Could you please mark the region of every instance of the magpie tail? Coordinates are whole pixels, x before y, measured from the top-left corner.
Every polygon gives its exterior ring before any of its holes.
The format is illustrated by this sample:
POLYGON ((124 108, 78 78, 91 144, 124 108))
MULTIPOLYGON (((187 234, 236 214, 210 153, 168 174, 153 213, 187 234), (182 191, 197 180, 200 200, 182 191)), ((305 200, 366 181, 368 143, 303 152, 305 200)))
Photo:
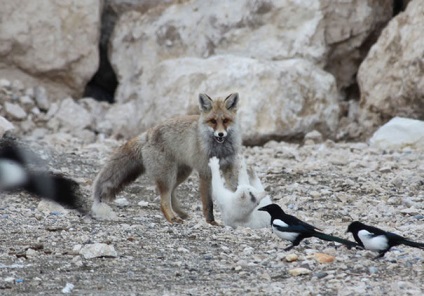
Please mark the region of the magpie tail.
POLYGON ((76 210, 85 215, 87 211, 81 199, 81 195, 79 191, 79 184, 75 181, 60 174, 49 172, 30 172, 28 175, 28 181, 21 188, 43 199, 48 199, 68 208, 71 208, 76 210))
POLYGON ((44 162, 38 155, 22 144, 15 141, 0 139, 0 191, 8 192, 25 191, 40 198, 47 199, 58 203, 68 208, 75 209, 83 214, 87 213, 86 205, 83 201, 79 184, 75 181, 61 174, 55 173, 43 168, 44 162))
POLYGON ((349 248, 349 249, 353 247, 359 247, 359 245, 355 242, 337 237, 329 235, 319 232, 314 232, 313 236, 326 241, 332 241, 337 242, 343 244, 349 248))
POLYGON ((423 249, 424 249, 424 243, 420 243, 412 241, 406 239, 402 241, 402 244, 412 247, 423 249))

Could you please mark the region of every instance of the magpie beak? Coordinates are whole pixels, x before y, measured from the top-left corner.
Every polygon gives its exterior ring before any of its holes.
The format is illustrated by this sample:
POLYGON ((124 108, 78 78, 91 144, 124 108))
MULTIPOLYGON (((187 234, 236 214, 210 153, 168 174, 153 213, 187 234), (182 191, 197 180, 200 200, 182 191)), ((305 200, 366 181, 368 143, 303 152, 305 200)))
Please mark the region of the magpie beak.
POLYGON ((375 251, 380 254, 373 259, 382 258, 393 246, 401 245, 401 244, 417 248, 424 249, 424 244, 422 243, 415 242, 394 233, 388 232, 376 227, 367 225, 362 223, 358 221, 354 221, 347 227, 347 232, 351 232, 354 238, 359 245, 368 250, 375 251))
POLYGON ((285 251, 289 251, 294 247, 300 244, 303 239, 311 237, 315 237, 327 241, 332 241, 340 243, 345 245, 349 248, 358 246, 358 244, 354 242, 326 234, 321 232, 318 228, 299 219, 294 216, 286 214, 277 204, 271 204, 264 207, 257 209, 261 211, 265 211, 269 213, 271 217, 271 226, 274 233, 279 237, 292 243, 290 246, 285 249, 285 251))

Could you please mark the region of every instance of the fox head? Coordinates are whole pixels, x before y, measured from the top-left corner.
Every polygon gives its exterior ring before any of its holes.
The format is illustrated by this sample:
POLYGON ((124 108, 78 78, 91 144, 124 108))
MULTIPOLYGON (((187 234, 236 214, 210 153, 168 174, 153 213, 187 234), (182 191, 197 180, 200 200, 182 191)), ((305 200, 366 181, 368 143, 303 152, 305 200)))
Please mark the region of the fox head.
POLYGON ((224 143, 229 132, 231 128, 235 122, 237 110, 237 106, 239 97, 238 93, 233 93, 228 96, 224 99, 220 99, 212 100, 208 95, 204 94, 199 94, 199 105, 203 122, 213 134, 215 141, 220 144, 224 143))

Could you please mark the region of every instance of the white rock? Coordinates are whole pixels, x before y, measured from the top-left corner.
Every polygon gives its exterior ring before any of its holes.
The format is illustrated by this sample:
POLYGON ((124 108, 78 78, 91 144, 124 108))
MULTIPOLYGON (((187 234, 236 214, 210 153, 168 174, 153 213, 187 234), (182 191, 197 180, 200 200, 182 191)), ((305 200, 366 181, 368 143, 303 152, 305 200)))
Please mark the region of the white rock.
POLYGON ((5 108, 6 115, 7 115, 11 118, 17 120, 22 120, 26 118, 27 114, 24 109, 22 109, 19 105, 8 102, 6 102, 4 106, 5 108))
POLYGON ((34 95, 35 101, 37 105, 40 109, 45 111, 50 109, 50 102, 48 98, 46 89, 44 87, 40 86, 36 86, 35 88, 34 86, 34 95))
POLYGON ((90 259, 100 257, 117 257, 117 253, 112 245, 110 245, 103 243, 96 243, 92 244, 88 244, 82 247, 79 253, 86 259, 90 259))
POLYGON ((145 201, 141 201, 137 204, 141 207, 147 207, 149 204, 149 202, 145 201))
POLYGON ((398 117, 395 117, 377 130, 369 141, 370 146, 386 150, 399 150, 408 147, 419 150, 424 150, 424 121, 398 117))
POLYGON ((34 106, 34 102, 31 97, 30 97, 26 95, 19 97, 19 103, 27 108, 30 108, 34 106))
POLYGON ((8 80, 4 79, 0 79, 0 88, 4 88, 7 89, 11 87, 11 82, 8 80))
POLYGON ((2 138, 5 133, 10 130, 13 130, 15 128, 14 125, 5 118, 1 116, 0 117, 0 138, 2 138))
POLYGON ((73 291, 74 285, 71 283, 66 283, 65 287, 62 289, 62 293, 66 294, 71 293, 72 289, 73 291))
POLYGON ((37 207, 37 210, 45 214, 50 214, 51 212, 55 212, 60 213, 64 215, 66 215, 69 211, 59 204, 55 202, 47 200, 42 199, 39 203, 37 207))
POLYGON ((29 257, 33 257, 37 256, 38 252, 33 249, 29 248, 26 250, 26 256, 29 257))
POLYGON ((128 200, 125 198, 119 198, 115 200, 114 203, 119 206, 128 206, 130 204, 128 200))
POLYGON ((64 130, 71 131, 79 130, 90 127, 93 123, 93 119, 89 112, 83 107, 78 104, 71 98, 65 98, 60 104, 58 111, 54 114, 53 119, 56 119, 64 130))
POLYGON ((289 270, 289 274, 293 276, 306 275, 311 273, 311 270, 310 270, 306 268, 303 268, 299 267, 297 268, 296 268, 289 270))

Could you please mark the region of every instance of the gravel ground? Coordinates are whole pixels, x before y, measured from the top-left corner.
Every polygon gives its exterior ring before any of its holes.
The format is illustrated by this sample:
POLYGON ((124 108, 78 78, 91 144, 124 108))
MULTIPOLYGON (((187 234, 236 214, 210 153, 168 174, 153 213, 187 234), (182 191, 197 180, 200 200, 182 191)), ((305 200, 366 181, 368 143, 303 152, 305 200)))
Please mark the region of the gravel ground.
MULTIPOLYGON (((289 252, 282 251, 289 244, 276 238, 269 229, 233 229, 221 226, 210 226, 203 221, 197 186, 197 178, 194 174, 180 188, 179 195, 183 206, 192 214, 184 224, 171 225, 162 217, 153 184, 142 177, 120 194, 130 205, 113 205, 119 216, 119 221, 104 222, 81 216, 75 212, 48 211, 34 198, 24 193, 2 194, 0 201, 0 295, 60 295, 67 282, 75 285, 70 294, 79 295, 388 295, 424 295, 424 251, 404 246, 395 247, 380 260, 372 260, 376 253, 360 250, 351 250, 313 238, 306 240, 289 252), (87 259, 80 255, 78 248, 95 243, 106 243, 115 249, 117 256, 87 259), (324 253, 336 257, 333 263, 319 263, 315 258, 314 253, 324 253), (300 267, 305 268, 305 275, 293 276, 289 271, 300 267), (295 261, 287 262, 286 255, 293 255, 295 261)), ((293 144, 271 142, 263 147, 245 148, 244 152, 249 164, 253 165, 273 200, 289 212, 331 234, 353 239, 345 230, 351 221, 358 220, 398 233, 417 241, 424 242, 424 154, 416 151, 386 152, 377 151, 362 143, 327 143, 301 146, 293 144)), ((45 143, 31 143, 32 148, 49 160, 49 166, 74 178, 81 184, 83 193, 88 202, 91 183, 110 151, 119 143, 112 141, 83 146, 77 141, 67 138, 58 138, 45 143)))

